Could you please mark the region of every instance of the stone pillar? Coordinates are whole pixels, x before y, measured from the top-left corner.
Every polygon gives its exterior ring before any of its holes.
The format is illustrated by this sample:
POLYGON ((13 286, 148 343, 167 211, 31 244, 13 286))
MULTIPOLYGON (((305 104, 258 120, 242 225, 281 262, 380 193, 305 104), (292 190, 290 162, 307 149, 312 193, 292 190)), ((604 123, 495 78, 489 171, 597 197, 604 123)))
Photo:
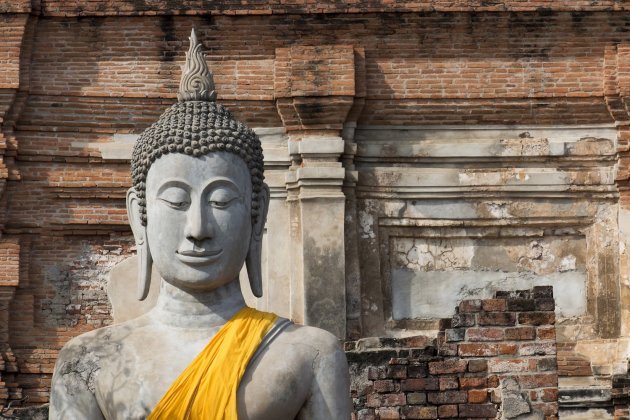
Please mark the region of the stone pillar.
POLYGON ((310 136, 290 143, 290 152, 293 160, 301 162, 300 166, 295 166, 287 175, 288 200, 290 204, 291 237, 293 244, 291 257, 292 267, 293 300, 298 302, 292 306, 292 317, 307 324, 324 328, 340 337, 345 337, 345 270, 344 247, 344 217, 345 197, 341 189, 346 172, 339 161, 339 156, 343 151, 344 146, 342 138, 310 136))
POLYGON ((341 162, 346 146, 341 132, 355 101, 355 51, 351 45, 329 45, 316 47, 298 46, 276 49, 274 88, 277 108, 288 135, 291 166, 286 178, 287 197, 291 229, 291 316, 295 321, 323 328, 343 339, 346 334, 346 290, 344 230, 345 200, 343 188, 346 171, 341 162))

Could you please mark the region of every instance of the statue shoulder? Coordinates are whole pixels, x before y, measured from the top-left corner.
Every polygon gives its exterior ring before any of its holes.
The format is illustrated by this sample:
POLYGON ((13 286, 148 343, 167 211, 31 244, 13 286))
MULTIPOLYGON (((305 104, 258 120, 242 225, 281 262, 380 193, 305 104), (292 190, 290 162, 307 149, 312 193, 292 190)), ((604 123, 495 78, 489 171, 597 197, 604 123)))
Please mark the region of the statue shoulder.
POLYGON ((284 330, 280 336, 276 338, 277 346, 285 351, 289 350, 300 355, 303 363, 312 368, 313 373, 317 374, 327 370, 332 370, 336 372, 340 370, 347 371, 347 361, 343 350, 341 341, 334 335, 322 329, 310 326, 297 325, 293 324, 284 330))
POLYGON ((134 327, 128 323, 124 323, 97 329, 80 335, 68 341, 61 349, 58 358, 57 367, 61 367, 60 364, 77 363, 92 364, 99 365, 100 361, 109 357, 115 357, 120 349, 122 339, 130 334, 134 327))
POLYGON ((119 325, 94 330, 76 337, 67 342, 60 351, 55 367, 52 380, 50 410, 50 419, 81 418, 99 419, 103 417, 95 397, 97 378, 105 360, 113 360, 118 350, 118 342, 123 332, 119 325))
POLYGON ((101 328, 82 334, 68 341, 61 349, 55 366, 53 382, 63 382, 66 387, 81 388, 94 392, 94 384, 97 374, 105 360, 114 357, 118 350, 119 344, 118 338, 123 334, 119 325, 101 328))
POLYGON ((329 418, 342 419, 350 419, 351 403, 349 390, 350 384, 349 371, 346 357, 340 340, 332 334, 324 330, 315 327, 295 325, 285 330, 286 334, 280 340, 291 345, 296 352, 301 352, 301 365, 309 371, 310 382, 307 399, 300 410, 298 417, 311 420, 321 420, 329 418))
POLYGON ((269 344, 249 366, 239 391, 242 395, 240 412, 248 414, 242 418, 298 418, 308 420, 348 419, 350 415, 349 380, 348 364, 340 342, 337 337, 319 328, 289 324, 277 334, 269 344), (259 403, 266 400, 266 404, 259 403))
POLYGON ((335 336, 329 332, 320 328, 293 324, 293 325, 286 330, 287 334, 286 339, 298 344, 306 345, 318 350, 319 354, 323 353, 325 354, 339 351, 343 352, 340 340, 335 336))

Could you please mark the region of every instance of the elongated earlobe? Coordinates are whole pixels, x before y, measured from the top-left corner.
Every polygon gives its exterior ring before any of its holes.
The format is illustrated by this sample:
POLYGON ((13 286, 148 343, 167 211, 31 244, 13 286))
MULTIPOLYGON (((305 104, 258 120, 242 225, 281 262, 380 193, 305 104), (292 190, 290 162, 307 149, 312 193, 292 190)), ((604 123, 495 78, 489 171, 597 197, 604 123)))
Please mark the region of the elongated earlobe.
POLYGON ((137 295, 139 301, 143 301, 148 296, 151 282, 152 263, 152 259, 146 239, 142 245, 136 240, 137 247, 138 267, 138 276, 137 295))
POLYGON ((142 225, 140 217, 140 208, 138 202, 137 192, 131 187, 127 193, 127 210, 129 222, 135 239, 138 259, 137 286, 137 296, 140 301, 144 300, 148 295, 151 281, 152 263, 152 259, 147 239, 146 230, 146 226, 142 225))
POLYGON ((253 226, 248 253, 246 259, 246 265, 251 289, 253 294, 257 297, 262 297, 263 292, 262 277, 262 243, 264 228, 269 206, 270 193, 267 185, 263 183, 263 187, 258 195, 259 205, 259 215, 256 222, 253 226))

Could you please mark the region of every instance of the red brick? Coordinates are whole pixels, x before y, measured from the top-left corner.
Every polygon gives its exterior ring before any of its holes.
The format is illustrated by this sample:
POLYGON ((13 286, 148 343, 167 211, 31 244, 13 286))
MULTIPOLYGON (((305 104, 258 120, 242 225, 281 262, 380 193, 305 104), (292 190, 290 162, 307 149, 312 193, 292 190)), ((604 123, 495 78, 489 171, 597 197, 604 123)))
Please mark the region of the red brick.
POLYGON ((438 419, 437 408, 435 407, 407 406, 404 406, 406 407, 402 407, 402 412, 406 419, 438 419))
POLYGON ((463 403, 467 402, 467 391, 441 391, 439 392, 429 392, 427 395, 427 399, 430 404, 440 405, 441 404, 452 404, 463 403))
POLYGON ((484 389, 473 389, 468 391, 468 402, 470 403, 477 404, 484 403, 487 401, 488 397, 488 391, 484 389))
POLYGON ((397 407, 382 407, 378 409, 378 415, 380 420, 397 420, 401 418, 400 415, 399 408, 397 407))
POLYGON ((418 378, 402 380, 401 383, 401 391, 414 391, 435 390, 439 390, 439 385, 438 378, 432 377, 426 378, 418 378))
POLYGON ((386 377, 385 369, 383 367, 377 366, 369 366, 368 369, 368 379, 370 380, 385 379, 386 377))
POLYGON ((445 332, 445 338, 446 342, 459 342, 464 340, 466 336, 466 331, 468 331, 464 328, 457 328, 455 329, 446 329, 445 332))
POLYGON ((408 348, 426 348, 430 343, 430 339, 426 336, 422 335, 420 336, 416 336, 401 338, 400 341, 402 346, 408 348))
POLYGON ((408 366, 407 371, 408 378, 411 378, 426 377, 428 373, 428 364, 426 363, 419 363, 412 365, 408 366))
POLYGON ((459 417, 476 417, 495 418, 497 411, 496 407, 492 404, 458 404, 459 417))
POLYGON ((502 328, 468 328, 466 331, 466 335, 467 341, 500 341, 505 339, 505 330, 502 328))
POLYGON ((532 342, 530 343, 524 343, 519 345, 518 354, 524 356, 541 356, 556 355, 556 346, 555 342, 532 342))
POLYGON ((464 390, 473 389, 486 388, 488 385, 488 381, 486 377, 463 377, 459 379, 460 385, 460 389, 464 390))
POLYGON ((457 377, 449 376, 445 377, 440 377, 439 380, 439 388, 441 391, 445 390, 449 390, 458 389, 459 387, 459 381, 457 377))
POLYGON ((457 405, 453 404, 448 404, 450 405, 442 405, 438 406, 438 418, 454 418, 458 417, 458 412, 457 405))
POLYGON ((468 361, 468 371, 472 373, 481 372, 483 372, 487 370, 487 361, 483 359, 474 359, 468 361))
POLYGON ((535 302, 535 309, 538 311, 554 311, 555 309, 555 300, 552 298, 542 298, 540 299, 536 299, 535 302))
POLYGON ((414 405, 422 405, 426 404, 427 396, 426 398, 426 393, 411 392, 406 394, 407 400, 407 404, 414 405))
POLYGON ((533 311, 537 308, 535 306, 535 302, 533 299, 513 298, 509 298, 507 301, 507 310, 514 312, 529 311, 533 311))
POLYGON ((453 328, 470 327, 475 325, 475 313, 459 313, 452 316, 451 322, 451 327, 453 328))
POLYGON ((464 360, 452 359, 448 359, 443 361, 437 362, 429 362, 429 372, 434 375, 456 373, 461 373, 465 372, 467 367, 467 362, 464 360))
POLYGON ((555 327, 539 327, 536 329, 537 337, 538 339, 543 340, 555 340, 556 336, 555 327))
POLYGON ((459 307, 459 313, 463 314, 470 313, 475 313, 480 311, 482 306, 482 301, 478 299, 471 299, 467 300, 464 300, 460 302, 459 307))
POLYGON ((444 344, 440 344, 438 351, 439 355, 444 356, 457 356, 458 354, 458 344, 456 343, 446 343, 444 344))
POLYGON ((524 327, 505 328, 505 340, 533 340, 536 336, 536 331, 534 327, 528 326, 522 326, 524 327))
POLYGON ((406 404, 406 398, 404 393, 396 393, 392 394, 368 394, 366 406, 374 408, 382 407, 399 406, 406 404))
POLYGON ((510 359, 498 358, 494 358, 488 361, 488 371, 492 373, 519 372, 526 372, 537 369, 534 362, 533 370, 530 364, 530 360, 526 358, 514 358, 510 359))
POLYGON ((545 402, 554 402, 558 401, 558 389, 556 388, 544 388, 543 391, 542 400, 545 402))
POLYGON ((546 416, 557 416, 558 412, 558 403, 556 402, 544 402, 540 403, 533 403, 532 406, 533 409, 541 412, 546 416))
POLYGON ((458 352, 459 356, 466 357, 484 357, 495 356, 499 354, 499 345, 492 343, 493 344, 485 343, 463 343, 458 346, 458 352))
POLYGON ((392 380, 376 380, 373 384, 373 388, 375 392, 380 393, 389 393, 394 391, 395 390, 394 383, 392 380))
POLYGON ((352 419, 350 420, 377 420, 376 414, 375 413, 373 409, 363 409, 356 413, 356 417, 355 418, 355 413, 352 414, 352 419))
POLYGON ((403 365, 391 365, 386 368, 385 378, 399 379, 406 378, 407 376, 407 367, 403 365))
POLYGON ((499 386, 500 382, 500 380, 498 376, 496 375, 491 375, 489 376, 488 377, 488 388, 496 388, 499 386))
POLYGON ((540 371, 552 371, 557 370, 557 359, 554 357, 549 357, 545 358, 541 358, 536 360, 537 365, 537 369, 540 371))
POLYGON ((481 326, 514 326, 516 322, 516 316, 514 313, 506 312, 482 312, 477 315, 478 324, 481 326))
POLYGON ((525 375, 521 375, 517 376, 518 381, 522 388, 523 389, 539 388, 550 387, 558 387, 558 379, 557 374, 553 373, 535 373, 537 374, 525 375))
POLYGON ((555 323, 555 312, 524 312, 518 314, 518 320, 519 324, 524 325, 533 325, 537 326, 542 325, 551 325, 555 323))
POLYGON ((487 299, 482 301, 482 310, 486 312, 502 312, 506 310, 506 300, 504 299, 487 299))

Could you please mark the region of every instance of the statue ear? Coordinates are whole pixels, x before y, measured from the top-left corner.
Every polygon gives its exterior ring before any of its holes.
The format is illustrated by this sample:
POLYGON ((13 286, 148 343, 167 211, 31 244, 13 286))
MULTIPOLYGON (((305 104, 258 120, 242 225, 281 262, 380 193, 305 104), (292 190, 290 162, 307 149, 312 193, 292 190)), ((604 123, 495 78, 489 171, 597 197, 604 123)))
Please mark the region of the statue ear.
POLYGON ((262 286, 262 241, 265 224, 269 206, 270 192, 267 185, 263 183, 263 187, 258 195, 259 211, 258 217, 256 222, 252 227, 252 235, 250 241, 248 253, 246 259, 246 265, 251 289, 253 294, 257 297, 261 297, 263 293, 262 286))
POLYGON ((144 300, 148 295, 151 281, 152 259, 148 245, 146 227, 142 225, 139 201, 140 201, 134 188, 130 188, 127 193, 126 202, 128 218, 136 242, 138 266, 137 279, 138 283, 137 296, 140 301, 144 300))

